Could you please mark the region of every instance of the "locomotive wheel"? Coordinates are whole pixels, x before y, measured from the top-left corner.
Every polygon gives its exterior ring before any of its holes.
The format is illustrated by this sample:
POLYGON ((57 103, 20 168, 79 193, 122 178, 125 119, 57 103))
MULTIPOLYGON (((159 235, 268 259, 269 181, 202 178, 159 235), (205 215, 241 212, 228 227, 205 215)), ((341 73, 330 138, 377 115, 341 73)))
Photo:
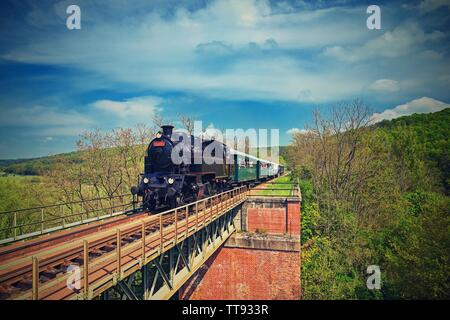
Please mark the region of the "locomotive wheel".
POLYGON ((153 198, 150 194, 146 194, 144 198, 143 205, 144 208, 150 211, 155 209, 155 202, 153 198))
POLYGON ((217 183, 213 183, 215 182, 211 183, 208 183, 206 190, 207 190, 207 196, 212 196, 220 192, 217 191, 219 191, 218 188, 217 183))
POLYGON ((176 195, 174 196, 169 198, 168 205, 169 203, 169 209, 173 209, 178 207, 184 204, 184 200, 183 195, 176 195))

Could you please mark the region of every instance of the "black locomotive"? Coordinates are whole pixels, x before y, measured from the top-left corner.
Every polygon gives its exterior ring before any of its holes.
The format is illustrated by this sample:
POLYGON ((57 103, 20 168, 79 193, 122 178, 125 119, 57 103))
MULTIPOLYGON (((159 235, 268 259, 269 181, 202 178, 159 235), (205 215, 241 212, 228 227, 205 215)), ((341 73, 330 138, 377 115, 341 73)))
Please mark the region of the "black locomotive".
POLYGON ((201 199, 232 188, 238 185, 253 183, 265 180, 283 173, 283 167, 278 164, 251 156, 231 149, 221 142, 201 139, 192 135, 173 133, 173 126, 165 125, 162 129, 150 143, 147 150, 147 154, 144 158, 144 172, 141 176, 139 185, 131 188, 131 193, 142 197, 144 209, 152 210, 164 206, 172 208, 201 199), (174 162, 172 154, 177 156, 174 162))

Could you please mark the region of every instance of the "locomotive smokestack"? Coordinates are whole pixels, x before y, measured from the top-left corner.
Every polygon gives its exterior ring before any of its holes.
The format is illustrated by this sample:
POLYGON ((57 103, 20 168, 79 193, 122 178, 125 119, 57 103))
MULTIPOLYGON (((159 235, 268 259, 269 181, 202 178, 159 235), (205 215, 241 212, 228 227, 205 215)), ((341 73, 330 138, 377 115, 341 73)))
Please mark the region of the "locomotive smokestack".
POLYGON ((170 138, 172 134, 174 126, 170 125, 164 125, 162 126, 161 126, 164 135, 170 138))

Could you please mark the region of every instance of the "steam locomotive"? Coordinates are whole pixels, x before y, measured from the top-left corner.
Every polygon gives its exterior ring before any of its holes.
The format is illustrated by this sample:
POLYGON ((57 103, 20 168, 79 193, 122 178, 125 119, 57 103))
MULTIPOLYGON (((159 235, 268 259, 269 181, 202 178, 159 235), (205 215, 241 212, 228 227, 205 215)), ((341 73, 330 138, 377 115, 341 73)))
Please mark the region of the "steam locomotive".
POLYGON ((174 208, 230 189, 243 184, 254 184, 283 174, 284 167, 276 163, 254 157, 230 148, 221 142, 211 139, 204 139, 186 134, 174 133, 171 125, 161 126, 162 131, 158 132, 153 140, 149 143, 146 156, 144 158, 144 173, 140 175, 140 181, 138 185, 131 188, 131 193, 142 197, 142 205, 144 209, 151 210, 162 207, 174 208), (173 155, 177 156, 174 161, 173 155))

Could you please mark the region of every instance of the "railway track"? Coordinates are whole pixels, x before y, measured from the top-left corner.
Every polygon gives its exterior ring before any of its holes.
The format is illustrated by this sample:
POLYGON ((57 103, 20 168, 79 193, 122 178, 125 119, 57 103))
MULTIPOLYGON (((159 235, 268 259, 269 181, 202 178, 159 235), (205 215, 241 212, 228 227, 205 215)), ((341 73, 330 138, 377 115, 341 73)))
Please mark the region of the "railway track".
MULTIPOLYGON (((111 229, 133 221, 139 219, 148 212, 142 212, 134 216, 126 217, 119 217, 106 221, 76 227, 72 229, 41 236, 30 241, 26 241, 7 246, 0 249, 0 298, 19 291, 24 291, 16 289, 26 289, 31 283, 31 278, 28 274, 31 270, 28 260, 32 256, 37 256, 41 257, 48 262, 44 267, 40 281, 44 283, 54 276, 62 272, 66 272, 69 265, 78 265, 81 259, 80 252, 76 248, 64 251, 64 260, 61 264, 60 257, 58 250, 60 244, 65 243, 71 246, 75 240, 81 237, 85 237, 95 233, 111 229)), ((94 246, 91 252, 94 254, 101 252, 94 246)), ((108 250, 107 245, 104 249, 108 250)), ((114 245, 111 250, 115 249, 114 245)))
POLYGON ((239 192, 235 189, 179 208, 154 215, 144 212, 131 216, 122 216, 103 221, 84 225, 42 236, 35 239, 17 243, 0 248, 0 299, 61 299, 74 298, 78 292, 67 288, 66 281, 70 274, 70 266, 75 266, 83 268, 83 279, 89 279, 82 283, 84 288, 106 276, 116 277, 118 272, 120 278, 122 267, 140 259, 147 260, 164 252, 165 247, 180 238, 189 236, 189 234, 213 220, 217 214, 243 197, 243 188, 239 192))

